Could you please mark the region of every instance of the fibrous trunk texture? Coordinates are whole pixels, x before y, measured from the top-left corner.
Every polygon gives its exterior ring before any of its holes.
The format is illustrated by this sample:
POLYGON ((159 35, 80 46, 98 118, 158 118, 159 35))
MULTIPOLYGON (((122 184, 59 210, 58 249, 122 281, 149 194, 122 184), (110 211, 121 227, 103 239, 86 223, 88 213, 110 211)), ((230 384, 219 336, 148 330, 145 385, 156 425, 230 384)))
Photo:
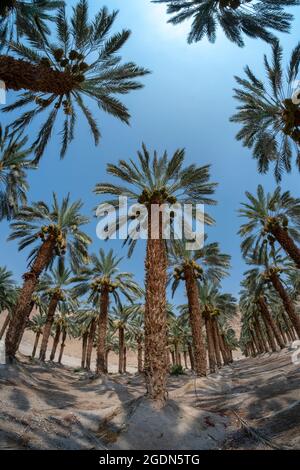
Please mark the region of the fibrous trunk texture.
POLYGON ((260 296, 259 301, 259 305, 263 316, 266 321, 266 322, 270 327, 280 348, 283 349, 285 346, 281 335, 278 327, 276 323, 273 319, 270 312, 267 304, 264 298, 260 296))
POLYGON ((147 396, 156 402, 157 406, 160 407, 164 405, 167 397, 167 326, 166 301, 167 273, 167 260, 165 242, 162 238, 160 229, 158 239, 152 238, 151 229, 151 214, 149 214, 148 221, 148 234, 145 265, 145 293, 146 291, 144 320, 145 328, 145 347, 144 368, 147 396))
POLYGON ((0 341, 4 335, 5 332, 8 326, 10 321, 10 317, 9 313, 8 313, 2 326, 0 333, 0 341))
POLYGON ((198 376, 206 376, 207 369, 206 358, 206 349, 205 347, 202 329, 203 323, 198 294, 198 290, 197 281, 195 277, 194 273, 191 267, 187 267, 185 270, 185 280, 187 296, 188 300, 189 312, 189 317, 192 334, 193 343, 194 361, 194 370, 198 376))
POLYGON ((53 342, 52 350, 50 356, 50 361, 53 361, 55 357, 56 352, 60 337, 61 332, 61 328, 59 324, 58 326, 57 324, 56 331, 53 342))
POLYGON ((83 333, 82 338, 82 347, 81 364, 81 368, 84 369, 86 365, 87 346, 88 335, 88 331, 87 331, 83 333))
POLYGON ((106 341, 108 318, 109 296, 109 291, 105 287, 101 293, 100 300, 100 313, 98 319, 98 336, 97 353, 96 374, 105 374, 106 372, 105 356, 106 346, 106 341))
POLYGON ((41 333, 39 332, 37 332, 35 338, 34 346, 33 349, 31 357, 34 358, 36 353, 37 348, 39 341, 39 340, 41 333))
POLYGON ((96 331, 97 324, 96 319, 93 319, 91 322, 89 330, 88 339, 87 351, 86 360, 86 366, 87 370, 90 370, 91 366, 92 351, 93 349, 94 342, 96 331))
POLYGON ((280 226, 276 226, 272 229, 271 233, 276 239, 289 256, 293 259, 293 260, 299 269, 300 267, 300 250, 296 245, 293 240, 290 236, 287 230, 285 230, 281 227, 280 226))
POLYGON ((65 346, 65 342, 67 334, 67 332, 65 328, 63 328, 62 331, 62 340, 60 348, 59 358, 58 359, 58 363, 61 364, 64 350, 65 346))

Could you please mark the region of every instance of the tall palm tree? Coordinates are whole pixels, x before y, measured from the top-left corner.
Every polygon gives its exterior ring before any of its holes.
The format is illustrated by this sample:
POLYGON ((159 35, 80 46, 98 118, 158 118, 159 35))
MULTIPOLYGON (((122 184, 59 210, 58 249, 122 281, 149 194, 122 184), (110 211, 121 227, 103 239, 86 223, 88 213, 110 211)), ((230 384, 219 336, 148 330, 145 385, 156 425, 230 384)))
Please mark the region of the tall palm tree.
POLYGON ((131 62, 122 63, 120 55, 117 55, 130 36, 130 30, 125 30, 108 36, 117 16, 116 10, 109 14, 105 6, 96 14, 93 21, 89 21, 88 0, 79 0, 73 11, 72 17, 68 21, 64 8, 60 9, 55 19, 57 39, 51 42, 47 36, 33 28, 25 29, 31 47, 27 47, 20 43, 11 42, 10 48, 20 59, 0 55, 0 77, 5 83, 7 89, 26 90, 14 104, 3 107, 3 111, 9 111, 33 104, 33 109, 27 110, 10 125, 13 132, 27 128, 29 123, 43 112, 47 110, 47 118, 41 126, 34 144, 36 162, 40 159, 50 138, 56 120, 61 110, 64 117, 62 132, 61 157, 65 155, 68 145, 74 139, 74 129, 77 118, 77 111, 81 110, 87 120, 97 146, 101 135, 97 123, 84 99, 88 98, 95 101, 100 109, 128 124, 130 117, 128 110, 115 95, 124 95, 143 86, 135 79, 150 72, 131 62))
MULTIPOLYGON (((274 295, 272 299, 272 293, 265 284, 263 278, 259 276, 257 277, 255 272, 251 270, 245 273, 245 277, 242 283, 243 289, 241 293, 240 300, 241 305, 246 305, 250 302, 256 305, 262 317, 270 339, 275 338, 278 345, 282 350, 285 346, 285 344, 277 324, 270 310, 269 306, 274 300, 274 295)), ((272 345, 274 348, 274 339, 272 345)))
POLYGON ((37 28, 45 34, 50 34, 50 30, 47 24, 48 21, 53 21, 53 11, 63 6, 65 1, 49 0, 28 0, 24 1, 14 0, 2 0, 0 7, 0 50, 5 46, 9 49, 9 42, 14 39, 17 40, 22 37, 25 31, 29 29, 35 29, 37 28))
POLYGON ((247 264, 256 266, 251 270, 248 273, 252 272, 254 276, 262 278, 262 282, 272 285, 280 298, 292 324, 300 339, 300 318, 296 311, 296 307, 288 291, 285 286, 285 280, 281 278, 292 271, 295 271, 294 265, 291 264, 287 258, 282 257, 281 253, 281 249, 274 251, 270 253, 265 243, 259 253, 254 252, 248 255, 246 259, 247 264))
POLYGON ((26 169, 33 168, 33 164, 26 159, 32 150, 26 149, 27 137, 23 137, 19 134, 14 137, 8 137, 9 132, 7 128, 3 130, 0 124, 0 220, 7 219, 11 219, 17 211, 19 206, 26 204, 27 200, 26 194, 28 189, 28 185, 26 177, 26 169))
POLYGON ((82 333, 83 340, 82 355, 82 359, 81 363, 82 367, 89 371, 91 367, 92 352, 95 342, 96 337, 97 323, 99 314, 98 310, 92 306, 88 305, 77 312, 77 324, 80 329, 82 333))
POLYGON ((235 98, 239 101, 238 111, 230 120, 243 125, 236 138, 242 141, 245 146, 253 150, 253 157, 257 160, 258 170, 262 173, 268 172, 270 165, 274 165, 274 173, 276 180, 280 182, 283 172, 291 172, 293 156, 298 169, 300 170, 299 148, 300 144, 300 114, 299 87, 297 83, 300 59, 300 42, 292 52, 289 63, 285 71, 283 64, 283 51, 277 41, 272 47, 272 58, 271 62, 265 55, 264 61, 266 76, 265 81, 258 79, 248 65, 245 69, 246 78, 235 77, 239 87, 235 89, 235 98))
POLYGON ((187 250, 184 242, 176 241, 173 244, 173 249, 170 250, 169 263, 174 270, 173 275, 172 291, 173 295, 182 279, 184 282, 188 300, 190 325, 192 333, 194 354, 194 368, 196 373, 201 376, 206 376, 206 351, 202 332, 203 322, 201 312, 202 306, 200 301, 198 292, 199 280, 207 279, 218 281, 227 274, 230 266, 230 256, 221 253, 217 243, 206 244, 202 249, 195 251, 187 250))
POLYGON ((74 298, 74 294, 71 290, 72 284, 78 281, 78 277, 75 277, 71 269, 65 267, 64 261, 59 257, 57 265, 55 268, 51 268, 49 272, 44 274, 40 281, 38 288, 39 293, 41 294, 43 298, 48 299, 49 303, 44 331, 43 334, 39 357, 40 361, 45 361, 49 337, 50 337, 51 331, 53 325, 55 314, 57 308, 61 310, 66 302, 70 304, 75 310, 76 304, 76 298, 74 298))
POLYGON ((130 302, 141 294, 141 290, 137 284, 133 279, 133 274, 126 272, 120 272, 119 268, 122 258, 117 257, 114 253, 112 249, 106 254, 103 249, 99 249, 99 254, 92 254, 90 257, 90 265, 81 270, 81 282, 74 288, 74 292, 78 295, 83 295, 88 294, 87 302, 100 309, 98 316, 98 331, 97 360, 96 373, 106 373, 105 359, 106 341, 110 295, 112 295, 117 305, 120 305, 120 294, 130 302))
POLYGON ((266 41, 271 42, 275 38, 268 30, 273 30, 288 33, 293 16, 284 10, 287 5, 299 5, 299 0, 259 0, 255 1, 247 0, 151 0, 155 3, 166 3, 168 7, 166 12, 173 15, 168 22, 175 25, 190 19, 193 20, 190 32, 187 39, 189 43, 200 41, 205 35, 212 44, 216 39, 217 27, 220 26, 229 40, 235 43, 240 47, 244 46, 244 42, 243 35, 253 38, 260 38, 266 41))
MULTIPOLYGON (((109 202, 118 208, 118 196, 126 196, 130 203, 141 203, 147 211, 147 216, 139 222, 146 228, 147 240, 145 267, 146 274, 145 279, 145 313, 144 317, 145 325, 145 372, 147 391, 149 397, 157 401, 157 405, 163 405, 166 399, 167 357, 166 291, 167 281, 167 258, 166 243, 162 236, 162 227, 160 223, 154 228, 158 229, 158 238, 151 238, 154 223, 151 223, 151 216, 152 208, 158 208, 165 211, 165 204, 202 204, 215 204, 210 197, 214 192, 216 184, 210 182, 209 165, 198 167, 194 165, 183 167, 185 154, 184 150, 177 150, 170 159, 166 151, 160 158, 155 151, 153 159, 144 144, 142 150, 138 152, 138 163, 131 159, 127 162, 121 159, 117 165, 109 164, 107 168, 108 173, 120 179, 119 184, 102 183, 96 184, 95 194, 110 194, 115 198, 109 202)), ((131 239, 129 255, 131 253, 137 240, 131 239)), ((207 223, 212 223, 212 219, 206 215, 205 219, 207 223)), ((120 226, 124 223, 121 217, 120 226)))
POLYGON ((19 239, 19 251, 33 244, 34 246, 29 256, 29 271, 23 275, 24 281, 9 329, 6 338, 6 351, 9 358, 14 357, 23 332, 24 327, 32 309, 32 295, 37 286, 40 275, 53 261, 56 256, 63 257, 68 254, 72 267, 75 271, 83 261, 87 262, 87 247, 92 240, 82 231, 81 226, 88 222, 88 218, 81 215, 82 201, 77 201, 71 204, 69 195, 59 203, 54 193, 51 207, 41 201, 21 208, 15 218, 15 222, 11 223, 12 232, 9 236, 9 240, 19 239))
POLYGON ((300 242, 300 198, 292 198, 289 191, 282 192, 278 186, 273 193, 266 193, 261 185, 258 185, 256 196, 246 191, 247 203, 241 203, 242 208, 238 211, 241 217, 248 219, 246 223, 241 226, 239 233, 243 239, 241 246, 244 257, 252 250, 258 251, 264 240, 271 244, 278 243, 296 264, 297 268, 300 268, 300 250, 295 242, 300 242))

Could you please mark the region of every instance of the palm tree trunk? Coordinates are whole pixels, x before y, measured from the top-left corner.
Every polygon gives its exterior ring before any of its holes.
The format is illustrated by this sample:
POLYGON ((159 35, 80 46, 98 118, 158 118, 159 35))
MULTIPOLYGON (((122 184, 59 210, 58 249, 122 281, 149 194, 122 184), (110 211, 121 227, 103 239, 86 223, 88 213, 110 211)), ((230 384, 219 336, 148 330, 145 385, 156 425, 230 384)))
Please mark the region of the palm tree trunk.
POLYGON ((264 352, 268 352, 268 347, 265 340, 261 329, 260 324, 257 317, 255 317, 254 322, 254 324, 255 334, 259 343, 261 351, 264 352))
POLYGON ((98 338, 97 351, 97 355, 96 374, 106 374, 105 360, 106 342, 107 328, 108 318, 109 296, 109 292, 106 288, 101 292, 100 301, 100 313, 98 319, 98 338))
POLYGON ((281 315, 285 324, 287 331, 291 338, 290 337, 290 341, 296 340, 296 334, 294 330, 293 326, 287 314, 285 309, 282 309, 281 311, 281 315))
POLYGON ((37 332, 36 335, 33 349, 32 353, 31 358, 34 358, 35 356, 38 344, 41 333, 39 332, 37 332))
POLYGON ((143 373, 143 359, 142 354, 143 356, 143 351, 142 340, 138 338, 137 341, 137 350, 138 368, 138 373, 143 373))
POLYGON ((214 347, 213 340, 213 336, 212 332, 211 323, 209 315, 205 315, 205 325, 206 329, 207 343, 208 355, 210 372, 213 373, 216 371, 216 364, 214 347))
POLYGON ((63 328, 62 331, 62 340, 60 350, 58 361, 59 364, 61 364, 62 359, 65 346, 65 342, 67 334, 66 328, 63 328))
POLYGON ((296 331, 299 338, 300 338, 300 319, 297 313, 294 305, 292 300, 285 289, 279 277, 276 273, 272 273, 274 274, 270 275, 270 279, 274 287, 278 293, 284 305, 286 311, 296 331))
POLYGON ((252 337, 252 342, 254 345, 257 352, 257 354, 261 354, 263 352, 260 347, 259 343, 256 336, 253 332, 254 331, 250 331, 251 339, 252 337))
POLYGON ((125 345, 123 353, 124 358, 123 361, 123 365, 124 373, 127 373, 127 348, 125 345))
POLYGON ((222 367, 222 363, 220 345, 218 331, 218 324, 216 318, 213 317, 211 320, 212 326, 212 330, 214 346, 216 359, 218 368, 220 368, 222 367))
POLYGON ((172 363, 173 367, 175 365, 176 361, 175 356, 175 352, 173 351, 171 351, 172 363))
POLYGON ((10 315, 8 312, 7 315, 2 326, 0 333, 0 340, 1 340, 9 324, 10 320, 10 315))
POLYGON ((192 347, 189 343, 188 345, 188 349, 189 357, 192 371, 193 369, 194 371, 194 356, 192 347))
POLYGON ((57 71, 47 66, 36 64, 23 60, 14 58, 10 56, 0 55, 0 79, 5 83, 6 89, 19 91, 23 89, 35 92, 40 92, 53 94, 59 96, 71 92, 74 88, 78 87, 78 81, 77 83, 72 75, 64 72, 57 71))
POLYGON ((106 349, 105 362, 105 367, 107 373, 108 371, 108 362, 109 352, 112 350, 109 348, 106 349))
POLYGON ((224 343, 224 339, 222 334, 218 330, 219 336, 219 342, 222 356, 224 365, 228 365, 230 361, 230 359, 228 353, 228 352, 224 343))
POLYGON ((273 227, 271 231, 272 234, 276 239, 282 247, 295 263, 296 264, 299 269, 300 267, 300 250, 296 245, 293 240, 290 236, 287 230, 284 230, 280 225, 276 225, 278 226, 273 227))
POLYGON ((178 348, 178 344, 175 342, 174 346, 175 350, 175 357, 176 365, 180 365, 179 352, 178 348))
POLYGON ((206 376, 207 371, 206 354, 206 349, 205 347, 202 329, 203 323, 200 307, 197 282, 194 275, 192 268, 188 266, 185 270, 185 281, 188 301, 189 309, 189 315, 190 325, 192 333, 194 357, 194 369, 197 375, 202 376, 206 376))
POLYGON ((55 293, 51 298, 47 314, 46 322, 44 327, 42 341, 39 355, 39 359, 44 362, 46 358, 47 347, 53 324, 56 310, 59 300, 59 296, 55 293))
POLYGON ((61 328, 59 324, 58 324, 56 328, 56 332, 54 337, 52 349, 50 356, 50 361, 53 361, 55 357, 56 352, 60 337, 61 332, 61 328))
POLYGON ((185 349, 183 352, 184 357, 184 361, 185 369, 188 369, 187 356, 187 352, 185 349))
POLYGON ((86 369, 89 371, 91 367, 91 363, 92 353, 97 324, 96 319, 93 319, 91 322, 89 330, 88 341, 86 359, 86 369))
POLYGON ((87 331, 83 333, 82 338, 82 349, 81 364, 81 368, 84 369, 86 364, 87 346, 88 335, 88 331, 87 331))
POLYGON ((266 321, 266 325, 268 324, 273 332, 276 340, 280 348, 283 349, 285 346, 283 341, 279 330, 269 311, 267 304, 264 298, 261 296, 259 299, 259 304, 263 317, 266 321))
POLYGON ((151 227, 151 215, 149 209, 148 224, 148 234, 145 265, 145 312, 144 316, 145 342, 145 350, 144 369, 147 394, 149 398, 155 401, 158 407, 164 406, 167 396, 167 372, 168 370, 166 357, 167 349, 167 325, 166 302, 167 272, 167 260, 165 242, 162 238, 160 229, 160 239, 152 238, 151 227))
POLYGON ((118 370, 119 368, 119 373, 122 374, 124 373, 124 350, 125 346, 124 335, 124 329, 123 327, 119 327, 118 329, 119 339, 119 365, 118 370))
POLYGON ((27 321, 32 309, 32 302, 31 304, 32 295, 38 282, 39 276, 52 259, 55 245, 55 240, 48 238, 42 245, 39 250, 35 260, 30 271, 24 275, 24 283, 19 295, 18 301, 13 313, 6 336, 5 346, 6 344, 6 355, 10 361, 15 356, 19 344, 27 321))

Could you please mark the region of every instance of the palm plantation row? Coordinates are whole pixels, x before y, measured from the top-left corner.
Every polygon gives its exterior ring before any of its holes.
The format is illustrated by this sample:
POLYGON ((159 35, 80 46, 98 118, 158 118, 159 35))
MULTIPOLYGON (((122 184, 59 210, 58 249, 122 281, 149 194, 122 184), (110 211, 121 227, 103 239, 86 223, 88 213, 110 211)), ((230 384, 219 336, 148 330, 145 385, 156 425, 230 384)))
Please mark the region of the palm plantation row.
MULTIPOLYGON (((7 329, 5 341, 8 359, 14 359, 27 326, 37 331, 34 356, 41 336, 39 359, 45 361, 50 335, 54 335, 52 358, 62 336, 61 361, 67 332, 82 339, 82 366, 90 368, 93 344, 97 347, 96 373, 107 373, 107 353, 114 343, 117 330, 120 372, 124 371, 125 351, 132 338, 138 353, 139 371, 143 370, 149 397, 161 403, 165 402, 167 373, 171 362, 178 366, 188 353, 192 368, 200 377, 207 374, 206 354, 211 372, 232 360, 232 351, 237 345, 230 322, 237 310, 235 298, 221 291, 221 281, 230 271, 230 257, 222 253, 217 243, 207 243, 198 251, 187 251, 184 242, 163 240, 161 229, 159 239, 151 239, 151 206, 177 203, 214 205, 215 183, 210 181, 210 166, 184 165, 185 151, 179 148, 172 156, 151 154, 144 145, 135 160, 120 160, 117 165, 108 164, 107 173, 119 179, 115 185, 104 181, 97 184, 93 190, 102 201, 118 207, 118 196, 126 196, 130 202, 144 204, 148 214, 148 234, 145 262, 145 288, 143 292, 130 273, 118 271, 120 260, 112 252, 91 254, 91 241, 84 228, 89 219, 82 213, 82 201, 72 202, 67 195, 60 203, 54 194, 50 206, 43 201, 27 204, 27 171, 36 171, 61 114, 63 122, 60 156, 64 158, 70 142, 77 136, 75 128, 79 110, 87 120, 96 145, 102 135, 86 103, 87 98, 95 101, 99 108, 128 124, 130 111, 115 97, 143 87, 137 79, 148 74, 148 70, 131 62, 123 64, 119 52, 130 36, 130 31, 112 34, 111 29, 118 14, 103 7, 90 21, 87 0, 79 0, 68 18, 63 1, 7 2, 0 9, 0 78, 9 90, 20 92, 13 103, 2 109, 9 113, 24 108, 23 114, 1 131, 0 192, 0 219, 12 220, 10 240, 18 239, 20 250, 30 248, 28 270, 23 277, 23 285, 17 289, 12 284, 9 273, 3 268, 1 274, 0 307, 11 312, 4 324, 7 329), (180 306, 178 318, 167 301, 167 285, 175 292, 182 279, 188 305, 180 306), (35 118, 41 119, 46 114, 43 124, 32 142, 24 135, 35 118), (39 316, 32 318, 33 309, 39 309, 39 316), (135 322, 140 333, 133 334, 135 322)), ((205 34, 213 41, 218 23, 230 40, 243 47, 243 35, 260 38, 272 44, 273 56, 271 65, 265 57, 268 84, 261 82, 247 66, 247 79, 236 78, 240 87, 235 96, 242 103, 232 120, 243 124, 237 138, 252 150, 262 173, 275 163, 275 175, 278 181, 284 170, 290 171, 294 149, 299 167, 299 101, 290 87, 297 78, 300 60, 300 46, 293 51, 287 72, 287 83, 282 70, 282 51, 271 30, 288 32, 293 17, 285 11, 286 6, 299 4, 298 0, 245 2, 205 0, 189 2, 162 0, 154 3, 167 3, 172 24, 193 18, 189 41, 200 41, 205 34)), ((299 316, 295 306, 299 290, 300 251, 299 247, 300 201, 278 189, 268 196, 260 186, 255 196, 249 193, 239 213, 248 220, 241 226, 242 252, 251 269, 245 273, 241 293, 242 331, 240 345, 246 354, 255 354, 284 347, 287 342, 300 336, 299 316)), ((127 238, 130 257, 137 241, 127 238)), ((212 225, 215 221, 206 213, 205 224, 212 225)))

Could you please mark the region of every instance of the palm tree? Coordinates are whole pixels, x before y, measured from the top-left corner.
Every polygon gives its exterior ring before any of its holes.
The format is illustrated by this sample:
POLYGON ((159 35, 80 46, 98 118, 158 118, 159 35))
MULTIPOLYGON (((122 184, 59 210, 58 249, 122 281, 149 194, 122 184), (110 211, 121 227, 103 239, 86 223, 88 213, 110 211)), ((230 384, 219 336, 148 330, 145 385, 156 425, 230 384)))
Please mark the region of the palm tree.
POLYGON ((285 12, 284 9, 287 5, 299 5, 299 0, 259 0, 255 1, 247 0, 151 0, 155 3, 167 3, 167 13, 174 14, 168 22, 175 25, 181 23, 186 20, 193 19, 191 30, 188 36, 188 43, 199 42, 205 35, 211 43, 215 43, 217 28, 220 25, 229 40, 235 43, 240 47, 244 46, 243 34, 251 38, 260 38, 266 41, 270 42, 274 40, 274 36, 268 30, 273 30, 288 33, 293 16, 285 12))
POLYGON ((46 320, 46 314, 40 312, 34 316, 29 322, 27 328, 32 331, 35 335, 35 339, 33 349, 31 356, 31 358, 35 358, 35 356, 39 341, 41 335, 42 335, 46 320))
POLYGON ((103 249, 99 249, 99 255, 93 254, 90 257, 90 265, 81 270, 81 280, 73 291, 78 295, 82 295, 89 294, 87 301, 100 309, 98 316, 98 336, 96 373, 106 373, 105 360, 106 340, 108 321, 108 315, 110 295, 112 295, 117 305, 120 305, 120 295, 123 295, 130 302, 141 294, 141 290, 133 279, 133 274, 126 272, 120 272, 118 267, 123 259, 114 254, 112 248, 106 255, 103 249))
MULTIPOLYGON (((117 165, 109 164, 107 168, 108 173, 120 179, 122 183, 117 185, 106 183, 96 184, 95 194, 110 194, 114 197, 113 201, 108 201, 118 208, 118 196, 126 196, 130 203, 141 203, 147 211, 147 217, 140 221, 141 226, 146 227, 147 237, 147 242, 145 266, 146 273, 145 280, 145 313, 144 317, 145 325, 145 372, 147 392, 150 398, 156 400, 158 404, 164 405, 166 397, 167 359, 167 328, 166 305, 167 267, 167 257, 166 244, 162 237, 162 227, 160 223, 155 228, 155 223, 151 223, 151 214, 153 207, 165 211, 165 204, 202 204, 211 204, 215 202, 208 197, 213 194, 216 185, 210 182, 209 165, 198 167, 194 164, 183 168, 185 154, 184 150, 177 150, 169 160, 166 151, 160 158, 155 151, 153 159, 144 144, 142 150, 138 152, 138 163, 131 159, 127 162, 121 159, 117 165), (151 238, 152 229, 158 228, 158 238, 151 238), (124 181, 128 186, 124 187, 124 181)), ((131 239, 129 255, 131 253, 137 240, 131 239)), ((206 215, 205 219, 207 223, 212 223, 212 219, 206 215)), ((120 226, 124 225, 121 217, 120 226)))
POLYGON ((300 319, 292 299, 284 285, 284 281, 281 277, 292 271, 295 271, 295 267, 290 263, 288 259, 281 256, 281 249, 275 251, 274 249, 269 252, 267 244, 264 243, 259 253, 253 252, 246 257, 247 264, 257 266, 247 273, 253 272, 253 276, 261 277, 263 282, 267 284, 271 284, 281 299, 284 307, 294 328, 299 338, 300 338, 300 319))
POLYGON ((44 299, 49 299, 49 303, 46 320, 39 356, 40 361, 45 361, 48 342, 50 336, 56 310, 57 309, 62 310, 63 306, 66 302, 75 309, 76 305, 76 300, 70 286, 74 283, 78 281, 78 277, 74 276, 71 269, 65 267, 63 260, 60 257, 56 267, 51 269, 48 273, 44 273, 37 289, 44 299))
POLYGON ((197 374, 201 376, 206 376, 206 352, 202 330, 203 322, 201 312, 202 305, 201 304, 198 291, 199 280, 207 279, 218 281, 227 274, 230 266, 230 256, 221 253, 217 243, 213 243, 206 245, 201 249, 196 251, 187 250, 184 242, 173 242, 173 248, 170 252, 169 261, 170 266, 174 269, 173 274, 172 293, 173 295, 182 279, 185 283, 185 286, 188 300, 190 325, 192 333, 194 354, 194 369, 197 374))
POLYGON ((26 193, 28 189, 28 184, 26 178, 26 169, 33 168, 32 164, 26 159, 32 150, 24 148, 27 142, 27 137, 23 137, 20 134, 14 137, 8 137, 9 132, 7 128, 3 130, 0 124, 0 209, 0 220, 6 219, 10 219, 14 216, 18 209, 19 205, 23 205, 27 203, 26 193))
POLYGON ((264 280, 261 276, 257 276, 255 272, 250 270, 245 273, 242 283, 243 288, 240 298, 240 303, 245 309, 249 303, 256 305, 262 317, 266 327, 272 348, 276 350, 276 346, 273 338, 275 337, 276 341, 282 350, 285 346, 282 336, 269 308, 269 304, 274 303, 274 296, 272 292, 266 287, 264 280))
MULTIPOLYGON (((85 368, 89 371, 91 367, 92 352, 95 342, 98 318, 99 314, 98 309, 94 308, 91 306, 87 306, 78 312, 77 317, 77 321, 81 328, 84 333, 83 334, 87 333, 86 344, 83 344, 82 359, 82 368, 85 368)), ((76 290, 74 295, 77 295, 76 290)))
POLYGON ((264 60, 266 78, 265 82, 257 78, 253 72, 248 66, 245 68, 246 78, 235 77, 240 88, 235 89, 235 98, 239 101, 238 111, 230 120, 243 125, 236 138, 243 142, 244 146, 253 149, 253 156, 257 161, 259 173, 267 173, 271 164, 274 166, 274 174, 277 182, 281 180, 282 172, 291 172, 293 156, 296 161, 296 165, 300 171, 299 149, 300 143, 300 114, 299 87, 294 88, 297 82, 300 59, 300 42, 292 52, 289 63, 285 71, 282 63, 283 51, 277 41, 272 47, 273 54, 271 63, 265 55, 264 60))
POLYGON ((56 120, 61 110, 64 116, 62 132, 61 157, 65 155, 68 145, 74 139, 74 129, 77 118, 77 109, 81 110, 87 120, 97 146, 101 135, 97 123, 85 102, 85 97, 94 100, 100 109, 129 124, 130 115, 126 107, 114 95, 124 95, 143 86, 135 79, 150 73, 146 69, 139 67, 132 62, 121 63, 121 57, 117 55, 132 33, 128 30, 108 36, 118 14, 114 10, 110 15, 105 7, 98 12, 92 22, 88 18, 89 11, 87 0, 79 0, 73 11, 72 17, 68 21, 64 8, 59 9, 55 21, 57 36, 56 41, 50 42, 46 35, 31 27, 26 29, 26 35, 32 47, 27 47, 20 43, 11 41, 10 48, 20 59, 0 55, 0 77, 5 83, 7 89, 26 90, 14 104, 3 107, 3 111, 9 111, 33 104, 32 110, 27 110, 10 125, 13 132, 27 128, 29 123, 44 111, 48 112, 47 118, 41 126, 34 144, 36 162, 42 156, 51 135, 56 120))
POLYGON ((25 1, 13 0, 2 0, 0 7, 0 51, 5 45, 8 49, 10 41, 14 39, 18 40, 24 33, 26 31, 30 29, 38 29, 45 34, 50 34, 50 30, 47 25, 47 21, 53 21, 53 11, 63 6, 65 2, 61 1, 51 0, 29 0, 25 1))
POLYGON ((87 247, 91 240, 80 228, 88 222, 88 218, 80 214, 83 202, 77 201, 71 204, 69 195, 63 199, 60 206, 54 193, 51 207, 41 201, 21 208, 15 218, 16 221, 11 224, 12 232, 8 240, 20 239, 19 251, 32 244, 35 244, 29 256, 29 264, 30 270, 23 275, 24 281, 8 332, 6 336, 6 350, 8 357, 14 358, 23 332, 24 327, 32 309, 32 295, 37 286, 40 275, 53 261, 56 256, 63 257, 68 253, 72 268, 76 270, 82 262, 87 261, 87 247))
POLYGON ((244 257, 251 251, 257 251, 265 239, 270 245, 277 241, 295 263, 298 269, 300 266, 300 250, 295 243, 300 241, 300 236, 299 232, 300 224, 300 199, 292 197, 289 191, 282 192, 278 186, 274 192, 265 194, 263 187, 260 184, 257 189, 257 197, 246 191, 247 203, 241 203, 242 208, 238 211, 241 217, 245 217, 248 221, 240 227, 239 233, 243 239, 241 246, 244 257))

